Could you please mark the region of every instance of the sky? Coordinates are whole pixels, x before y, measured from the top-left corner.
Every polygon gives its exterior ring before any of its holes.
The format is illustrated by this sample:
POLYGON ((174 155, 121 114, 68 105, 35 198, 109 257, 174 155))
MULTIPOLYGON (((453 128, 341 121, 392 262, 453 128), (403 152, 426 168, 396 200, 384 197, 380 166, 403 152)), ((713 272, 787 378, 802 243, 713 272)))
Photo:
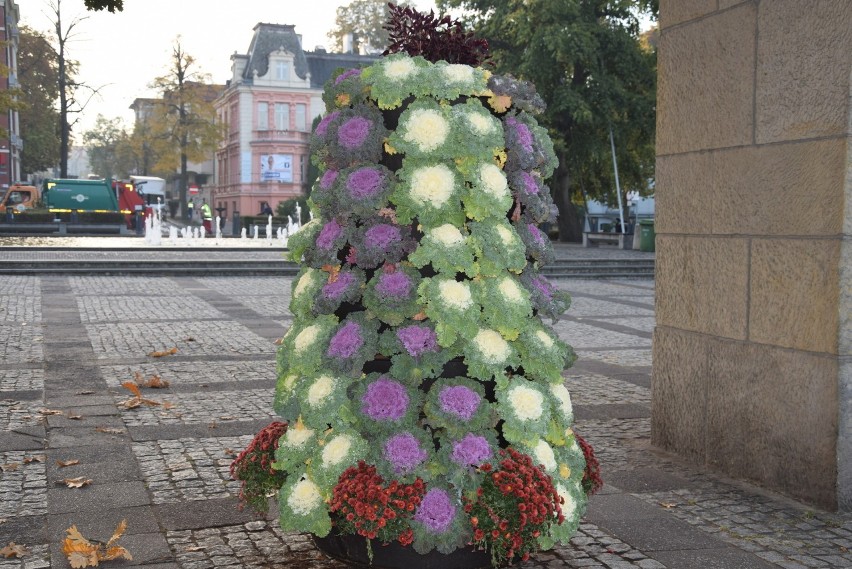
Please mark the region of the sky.
MULTIPOLYGON (((259 22, 295 25, 296 33, 301 34, 303 49, 312 50, 317 46, 332 47, 327 35, 333 26, 337 7, 349 0, 124 0, 124 12, 86 12, 83 0, 61 0, 62 20, 69 23, 75 18, 85 18, 75 27, 76 37, 67 44, 68 57, 80 62, 79 78, 88 85, 101 88, 100 96, 89 104, 75 131, 78 136, 92 127, 98 114, 111 118, 120 117, 129 128, 134 120, 130 105, 137 97, 155 97, 157 92, 147 87, 155 77, 165 74, 174 40, 179 36, 185 52, 195 57, 201 71, 209 74, 214 83, 224 83, 231 75, 231 55, 235 52, 243 54, 248 50, 254 26, 259 22)), ((21 15, 21 23, 39 31, 50 32, 53 26, 48 0, 17 0, 21 15)), ((413 3, 418 9, 428 11, 435 3, 431 0, 417 0, 413 3)))

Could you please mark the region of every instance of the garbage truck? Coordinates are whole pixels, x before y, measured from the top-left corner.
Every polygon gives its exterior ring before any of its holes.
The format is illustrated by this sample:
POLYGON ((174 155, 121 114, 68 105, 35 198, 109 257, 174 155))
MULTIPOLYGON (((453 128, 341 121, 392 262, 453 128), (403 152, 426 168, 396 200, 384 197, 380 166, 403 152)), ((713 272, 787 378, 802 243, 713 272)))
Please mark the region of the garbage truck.
MULTIPOLYGON (((43 182, 42 193, 42 200, 44 204, 51 213, 73 212, 114 213, 120 212, 118 201, 110 180, 100 179, 96 180, 76 179, 48 179, 43 182)), ((130 213, 130 211, 124 211, 120 213, 130 213)))

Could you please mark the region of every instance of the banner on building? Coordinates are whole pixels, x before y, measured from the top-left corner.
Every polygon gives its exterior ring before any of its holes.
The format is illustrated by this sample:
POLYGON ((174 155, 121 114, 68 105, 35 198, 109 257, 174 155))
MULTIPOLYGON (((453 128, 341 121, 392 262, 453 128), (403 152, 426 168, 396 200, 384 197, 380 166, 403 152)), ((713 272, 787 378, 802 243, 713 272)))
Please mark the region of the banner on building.
POLYGON ((268 181, 293 182, 292 163, 292 155, 273 154, 261 155, 261 181, 268 181))

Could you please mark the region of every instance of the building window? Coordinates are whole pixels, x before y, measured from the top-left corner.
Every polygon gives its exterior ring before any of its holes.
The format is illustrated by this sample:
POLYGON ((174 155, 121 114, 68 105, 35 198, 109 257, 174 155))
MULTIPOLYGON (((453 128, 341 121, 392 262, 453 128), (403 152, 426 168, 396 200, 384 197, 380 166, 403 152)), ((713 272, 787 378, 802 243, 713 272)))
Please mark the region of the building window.
POLYGON ((277 61, 275 64, 275 80, 282 80, 286 81, 289 80, 289 63, 282 61, 277 61))
POLYGON ((304 155, 300 155, 300 180, 303 184, 306 182, 305 169, 305 157, 304 155))
POLYGON ((290 117, 289 116, 289 104, 283 103, 275 103, 275 120, 276 130, 289 130, 290 117))
POLYGON ((296 104, 296 130, 301 131, 307 130, 306 123, 306 104, 296 104))
POLYGON ((268 103, 264 102, 259 102, 257 109, 257 124, 258 130, 267 130, 269 125, 268 108, 268 103))

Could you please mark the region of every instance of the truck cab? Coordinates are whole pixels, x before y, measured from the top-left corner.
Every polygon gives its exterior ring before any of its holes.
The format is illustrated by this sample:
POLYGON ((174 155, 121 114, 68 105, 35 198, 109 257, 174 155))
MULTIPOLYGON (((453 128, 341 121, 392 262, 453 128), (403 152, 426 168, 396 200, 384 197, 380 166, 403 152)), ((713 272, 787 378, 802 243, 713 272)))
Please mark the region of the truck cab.
POLYGON ((7 189, 2 195, 2 200, 0 200, 0 213, 4 213, 8 210, 19 212, 34 208, 39 200, 40 195, 37 187, 20 184, 14 184, 7 189))

